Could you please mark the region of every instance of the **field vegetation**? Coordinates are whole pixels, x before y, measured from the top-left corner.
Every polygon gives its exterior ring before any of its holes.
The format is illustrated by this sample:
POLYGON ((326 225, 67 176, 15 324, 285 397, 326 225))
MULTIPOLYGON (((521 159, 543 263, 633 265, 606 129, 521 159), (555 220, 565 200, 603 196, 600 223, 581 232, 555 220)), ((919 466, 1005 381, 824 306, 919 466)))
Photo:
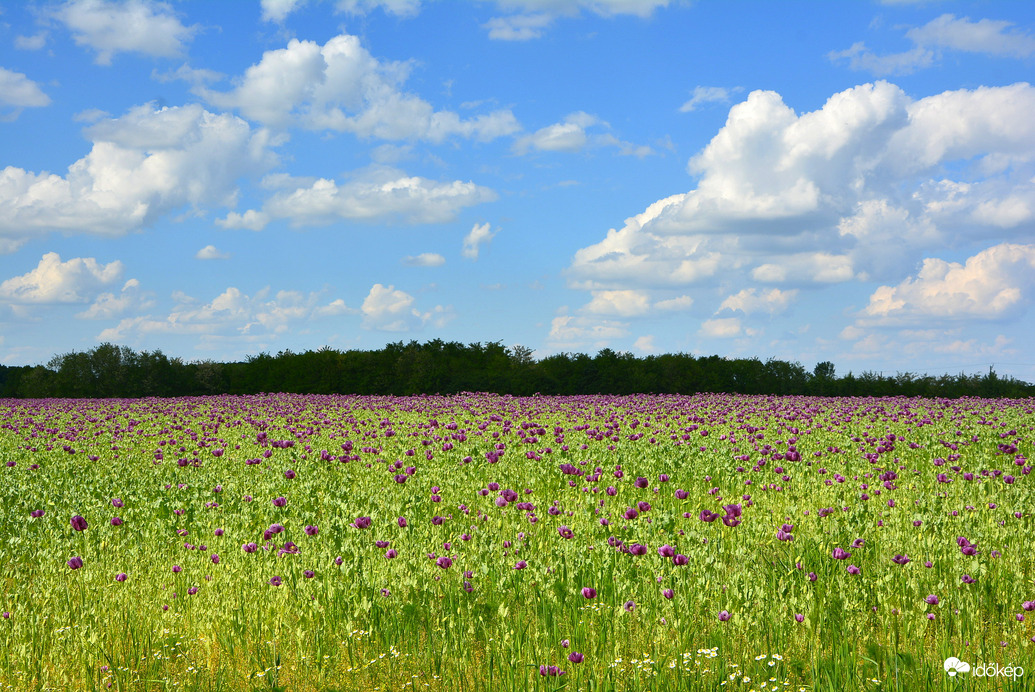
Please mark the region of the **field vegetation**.
POLYGON ((1033 689, 1035 678, 1035 572, 1031 457, 1035 431, 1035 401, 998 399, 840 398, 710 395, 519 397, 487 395, 392 397, 281 394, 160 399, 0 399, 0 689, 25 690, 810 690, 1033 689))

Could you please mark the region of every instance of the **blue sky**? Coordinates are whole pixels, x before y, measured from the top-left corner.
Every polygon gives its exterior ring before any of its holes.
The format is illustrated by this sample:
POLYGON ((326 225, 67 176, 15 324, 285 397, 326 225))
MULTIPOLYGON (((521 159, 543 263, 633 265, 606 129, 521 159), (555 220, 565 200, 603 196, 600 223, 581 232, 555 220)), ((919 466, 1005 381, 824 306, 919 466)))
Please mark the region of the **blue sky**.
POLYGON ((68 1, 0 2, 0 363, 31 364, 107 341, 184 358, 233 360, 264 351, 369 348, 400 340, 495 341, 534 348, 537 356, 611 348, 640 355, 672 352, 836 363, 839 372, 999 372, 1035 382, 1035 86, 1035 4, 1017 2, 685 2, 665 0, 270 0, 253 2, 68 1))

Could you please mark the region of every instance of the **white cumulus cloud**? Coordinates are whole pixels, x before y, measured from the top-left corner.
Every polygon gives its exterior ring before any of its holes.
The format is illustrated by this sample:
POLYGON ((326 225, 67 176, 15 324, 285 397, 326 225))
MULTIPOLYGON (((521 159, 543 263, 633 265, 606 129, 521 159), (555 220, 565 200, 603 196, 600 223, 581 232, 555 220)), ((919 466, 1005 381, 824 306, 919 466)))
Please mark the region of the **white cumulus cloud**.
POLYGON ((0 171, 0 241, 6 240, 12 249, 31 237, 50 231, 117 236, 145 227, 163 215, 185 207, 203 210, 210 206, 231 206, 236 202, 237 180, 271 166, 276 160, 268 148, 268 136, 264 131, 253 132, 246 122, 231 115, 210 113, 197 105, 158 109, 150 105, 135 108, 121 118, 100 120, 85 131, 94 144, 88 154, 71 165, 64 177, 48 172, 35 173, 11 166, 0 171))
POLYGON ((408 266, 435 267, 444 265, 446 261, 445 257, 437 253, 421 253, 414 256, 407 256, 403 258, 402 263, 408 266))
POLYGON ((936 258, 925 259, 919 272, 895 286, 880 286, 871 296, 862 316, 862 324, 922 324, 924 319, 950 320, 964 318, 970 320, 1000 320, 1015 316, 1030 304, 1035 290, 1035 245, 999 244, 968 258, 965 263, 949 262, 936 258))
POLYGON ((281 188, 265 201, 262 210, 248 210, 243 213, 232 212, 216 223, 226 228, 245 228, 259 231, 274 219, 287 219, 295 227, 324 225, 343 220, 380 221, 401 221, 405 223, 439 223, 453 220, 461 209, 496 199, 494 191, 471 182, 455 181, 438 182, 386 167, 372 167, 354 173, 352 177, 339 184, 336 180, 323 178, 312 181, 281 176, 269 183, 281 188))
POLYGON ((230 255, 217 249, 214 245, 207 245, 199 250, 195 255, 196 259, 206 260, 227 259, 231 256, 230 255))
POLYGON ((348 132, 359 136, 390 140, 422 140, 437 142, 456 136, 487 141, 519 131, 520 126, 510 110, 499 110, 464 120, 453 111, 437 110, 427 101, 402 89, 412 65, 406 62, 381 62, 367 51, 356 36, 341 34, 330 39, 322 46, 313 41, 292 39, 285 48, 265 52, 260 62, 248 68, 230 92, 198 87, 196 92, 216 107, 236 109, 246 118, 274 128, 299 127, 319 131, 348 132))
POLYGON ((173 7, 168 3, 149 0, 124 0, 120 2, 105 0, 71 0, 55 8, 53 15, 70 30, 77 45, 88 47, 97 52, 96 63, 110 66, 114 54, 122 52, 134 52, 157 57, 180 57, 184 52, 186 43, 190 41, 198 30, 197 26, 184 26, 176 16, 173 7))
POLYGON ((117 260, 107 264, 101 264, 94 258, 73 258, 63 262, 56 252, 47 252, 41 259, 36 268, 23 275, 10 278, 0 283, 0 301, 16 304, 52 304, 89 302, 104 287, 120 279, 123 273, 123 264, 117 260))
POLYGON ((421 330, 428 322, 434 322, 438 327, 453 316, 450 308, 439 306, 430 311, 422 312, 415 307, 415 297, 391 285, 385 286, 378 283, 372 286, 360 309, 363 317, 362 326, 367 330, 394 332, 405 332, 421 330))
POLYGON ((0 107, 11 107, 16 108, 48 106, 51 102, 49 96, 43 92, 37 83, 28 78, 25 74, 13 71, 0 67, 0 107))
POLYGON ((480 250, 482 245, 487 245, 499 231, 492 231, 489 223, 475 224, 463 240, 462 249, 462 256, 469 259, 476 260, 479 256, 480 250))

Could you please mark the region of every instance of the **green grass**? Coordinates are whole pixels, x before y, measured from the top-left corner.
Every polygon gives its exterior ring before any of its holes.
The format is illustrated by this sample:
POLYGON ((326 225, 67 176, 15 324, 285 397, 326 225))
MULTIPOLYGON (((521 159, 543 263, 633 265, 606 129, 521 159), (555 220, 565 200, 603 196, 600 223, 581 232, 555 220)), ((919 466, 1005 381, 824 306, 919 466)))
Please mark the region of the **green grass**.
POLYGON ((1 401, 0 417, 0 612, 0 689, 29 690, 732 690, 1035 690, 1035 613, 1021 608, 1035 597, 1031 515, 1035 493, 1018 455, 1033 457, 1033 401, 778 398, 733 396, 517 398, 488 396, 392 398, 275 396, 130 401, 1 401), (1024 667, 1017 679, 947 675, 942 664, 950 655, 977 664, 1024 667), (739 526, 699 520, 702 508, 721 514, 733 502, 744 509, 739 526), (286 528, 253 554, 241 550, 274 523, 286 528), (762 456, 763 444, 785 453, 793 437, 800 461, 762 456), (608 545, 611 538, 648 547, 642 556, 625 554, 608 545), (417 468, 404 484, 395 483, 395 461, 417 468), (663 544, 688 557, 684 566, 658 555, 663 544), (642 500, 651 508, 628 521, 621 514, 642 500), (503 509, 494 502, 504 488, 519 496, 503 509), (961 554, 959 535, 977 544, 978 555, 961 554), (793 542, 775 538, 783 523, 794 524, 793 542), (507 448, 497 464, 485 459, 497 443, 507 448), (388 541, 399 557, 388 559, 374 541, 388 541), (286 540, 298 544, 298 554, 277 555, 286 540), (73 531, 73 515, 86 517, 89 529, 73 531), (540 666, 559 666, 563 676, 540 675, 540 666), (559 465, 574 464, 584 476, 564 475, 559 465), (428 554, 452 556, 444 570, 428 554), (85 566, 72 571, 65 562, 80 555, 85 566), (516 503, 533 502, 535 522, 516 503), (890 491, 877 475, 895 471, 890 491), (366 530, 350 525, 365 515, 372 519, 366 530), (852 553, 845 561, 831 557, 837 547, 852 553), (595 600, 582 597, 583 585, 597 589, 595 600), (894 433, 894 449, 876 451, 894 433))

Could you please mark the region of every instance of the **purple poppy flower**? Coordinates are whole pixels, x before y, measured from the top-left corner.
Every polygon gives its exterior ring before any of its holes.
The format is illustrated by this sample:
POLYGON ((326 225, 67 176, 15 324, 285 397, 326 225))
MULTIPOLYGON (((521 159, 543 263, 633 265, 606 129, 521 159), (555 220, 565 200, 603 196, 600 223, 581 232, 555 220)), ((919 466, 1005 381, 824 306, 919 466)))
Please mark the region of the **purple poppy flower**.
POLYGON ((734 527, 740 524, 742 521, 728 514, 721 517, 724 524, 728 527, 734 527))
POLYGON ((296 478, 296 473, 293 469, 289 469, 284 472, 284 477, 289 480, 296 478))
POLYGON ((582 587, 581 592, 584 598, 588 600, 596 598, 597 594, 596 588, 588 587, 582 587))
POLYGON ((636 518, 640 514, 637 510, 633 508, 629 508, 624 512, 623 516, 626 520, 630 521, 636 518))
POLYGON ((794 614, 794 619, 799 623, 803 622, 804 618, 803 614, 794 614))
POLYGON ((115 580, 118 582, 122 582, 126 581, 127 577, 127 573, 120 573, 116 575, 115 580))
POLYGON ((32 518, 40 518, 44 516, 45 512, 45 511, 41 509, 36 509, 38 510, 33 510, 30 514, 31 519, 32 518))
POLYGON ((110 524, 113 526, 118 526, 124 523, 123 522, 123 521, 120 517, 116 516, 111 519, 110 524))
POLYGON ((636 606, 635 602, 629 599, 624 605, 624 609, 628 612, 632 612, 635 610, 636 606))
POLYGON ((527 566, 527 562, 523 560, 519 560, 515 565, 513 569, 520 570, 525 569, 527 566))
POLYGON ((584 659, 584 654, 577 652, 571 652, 568 656, 569 661, 576 664, 581 663, 584 659))
POLYGON ((781 527, 780 530, 786 533, 791 533, 794 529, 794 525, 784 523, 781 527))
POLYGON ((718 617, 719 621, 723 621, 723 622, 727 621, 731 618, 731 614, 728 611, 724 610, 719 612, 718 617))
POLYGON ((218 528, 214 530, 214 536, 219 537, 224 535, 224 529, 220 528, 218 528))
POLYGON ((220 558, 218 554, 213 553, 210 558, 211 562, 214 564, 219 564, 220 560, 220 558))
POLYGON ((647 546, 639 543, 635 543, 629 546, 629 552, 633 555, 641 556, 646 554, 648 550, 647 546))
POLYGON ((674 557, 675 553, 674 548, 667 544, 665 544, 657 549, 659 556, 666 558, 670 558, 674 557))
POLYGON ((839 547, 834 549, 833 554, 834 559, 842 560, 846 559, 852 555, 848 552, 839 547))
POLYGON ((305 570, 303 573, 304 578, 310 579, 315 577, 315 572, 311 570, 305 570))
POLYGON ((371 524, 371 518, 368 516, 362 516, 356 518, 350 525, 358 529, 364 529, 368 528, 371 524))
POLYGON ((76 531, 82 532, 88 528, 88 524, 84 517, 78 515, 74 515, 70 520, 71 527, 76 531))
POLYGON ((282 507, 286 506, 286 498, 282 496, 275 498, 272 501, 273 506, 278 507, 282 507))
POLYGON ((931 594, 927 596, 924 599, 927 604, 932 605, 938 605, 939 601, 938 596, 931 594))
POLYGON ((814 582, 818 579, 817 575, 813 572, 809 572, 807 576, 810 582, 814 582))
POLYGON ((647 488, 649 484, 649 480, 644 477, 637 477, 634 482, 635 487, 641 489, 647 488))
POLYGON ((677 566, 683 566, 688 564, 688 557, 685 555, 676 553, 672 558, 673 564, 677 566))
POLYGON ((1035 610, 1035 601, 1026 601, 1022 603, 1022 608, 1026 611, 1031 611, 1035 610))
POLYGON ((637 503, 637 507, 640 512, 644 513, 651 510, 651 505, 645 501, 640 501, 637 503))
POLYGON ((779 541, 791 541, 795 540, 793 534, 786 532, 782 530, 778 530, 776 536, 779 541))
POLYGON ((862 548, 864 544, 864 540, 860 538, 856 538, 852 543, 850 547, 854 549, 862 548))
POLYGON ((861 572, 860 568, 854 565, 849 565, 846 569, 850 574, 857 575, 861 572))
POLYGON ((78 556, 74 556, 66 562, 67 565, 70 569, 75 570, 80 569, 84 565, 82 558, 78 556))
POLYGON ((116 508, 122 508, 124 505, 123 501, 119 498, 112 498, 111 501, 112 506, 116 508))
POLYGON ((969 575, 965 574, 961 576, 961 580, 963 583, 970 584, 975 583, 976 580, 969 575))
POLYGON ((892 558, 892 562, 899 565, 904 565, 911 561, 907 556, 897 554, 892 558))
POLYGON ((397 551, 394 549, 388 549, 390 550, 386 551, 385 556, 388 559, 393 559, 397 557, 398 555, 397 551))
POLYGON ((319 531, 318 527, 314 525, 308 525, 304 527, 304 532, 309 536, 316 536, 319 531))
POLYGON ((719 516, 717 513, 713 513, 706 509, 703 509, 700 514, 699 517, 700 520, 706 522, 713 522, 719 516))
POLYGON ((573 538, 574 534, 572 530, 566 525, 561 525, 563 526, 558 527, 558 533, 564 538, 569 540, 573 538))
POLYGON ((680 500, 684 500, 689 497, 689 493, 686 491, 681 489, 677 489, 674 494, 675 498, 680 500))
POLYGON ((283 584, 281 577, 277 576, 272 576, 268 581, 269 584, 273 586, 278 587, 283 584))
POLYGON ((445 556, 441 556, 436 561, 436 565, 444 570, 452 566, 453 563, 451 559, 445 556))
POLYGON ((674 598, 674 592, 673 590, 669 588, 670 589, 664 589, 662 593, 665 598, 670 600, 674 598))

